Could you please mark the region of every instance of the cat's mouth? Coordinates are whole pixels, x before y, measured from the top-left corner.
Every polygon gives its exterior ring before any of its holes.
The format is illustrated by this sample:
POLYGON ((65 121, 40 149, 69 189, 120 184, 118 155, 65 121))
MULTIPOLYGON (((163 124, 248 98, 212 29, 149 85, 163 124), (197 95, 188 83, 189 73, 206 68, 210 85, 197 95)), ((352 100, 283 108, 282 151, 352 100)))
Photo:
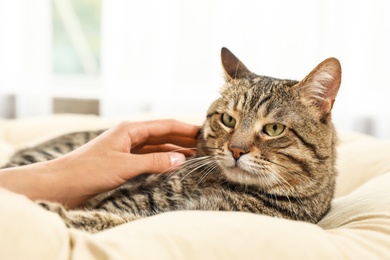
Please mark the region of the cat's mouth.
POLYGON ((228 160, 222 163, 221 167, 222 171, 228 179, 237 183, 248 185, 253 185, 258 186, 264 188, 270 188, 277 184, 279 181, 275 174, 271 174, 266 168, 258 166, 259 165, 255 166, 251 163, 246 160, 241 160, 236 161, 228 160))
POLYGON ((250 172, 238 166, 233 166, 229 167, 225 167, 223 171, 226 177, 231 181, 245 185, 254 185, 264 187, 268 186, 269 181, 267 177, 263 174, 250 172))
POLYGON ((253 170, 252 167, 248 166, 250 165, 246 157, 243 157, 238 160, 233 159, 232 157, 229 157, 225 159, 223 163, 225 168, 228 170, 237 174, 252 174, 253 170))
POLYGON ((253 173, 247 171, 238 166, 234 166, 230 167, 227 167, 226 170, 226 174, 229 176, 235 176, 241 178, 245 177, 247 178, 251 178, 253 175, 253 173))

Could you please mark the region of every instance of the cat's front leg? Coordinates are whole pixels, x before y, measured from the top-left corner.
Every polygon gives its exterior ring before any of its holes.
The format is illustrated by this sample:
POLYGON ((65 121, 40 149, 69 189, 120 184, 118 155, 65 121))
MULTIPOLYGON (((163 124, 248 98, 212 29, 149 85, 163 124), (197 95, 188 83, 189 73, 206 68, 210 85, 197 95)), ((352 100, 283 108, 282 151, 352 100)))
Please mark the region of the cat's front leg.
POLYGON ((56 213, 62 218, 65 223, 67 227, 74 228, 92 233, 94 233, 117 226, 140 218, 132 214, 127 213, 120 215, 101 210, 66 210, 61 204, 52 202, 43 201, 39 201, 38 204, 44 208, 48 210, 56 213))

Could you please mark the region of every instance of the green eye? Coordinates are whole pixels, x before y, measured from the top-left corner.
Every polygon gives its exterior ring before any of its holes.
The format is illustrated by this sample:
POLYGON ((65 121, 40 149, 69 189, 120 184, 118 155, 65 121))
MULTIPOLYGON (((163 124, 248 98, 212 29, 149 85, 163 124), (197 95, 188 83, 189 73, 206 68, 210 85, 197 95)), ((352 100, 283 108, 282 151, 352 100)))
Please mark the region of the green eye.
POLYGON ((277 136, 281 134, 282 134, 285 129, 285 126, 283 124, 277 123, 272 123, 264 126, 263 132, 268 135, 272 137, 277 136))
POLYGON ((232 117, 226 114, 222 114, 221 120, 224 125, 230 128, 234 128, 236 123, 236 120, 232 117))

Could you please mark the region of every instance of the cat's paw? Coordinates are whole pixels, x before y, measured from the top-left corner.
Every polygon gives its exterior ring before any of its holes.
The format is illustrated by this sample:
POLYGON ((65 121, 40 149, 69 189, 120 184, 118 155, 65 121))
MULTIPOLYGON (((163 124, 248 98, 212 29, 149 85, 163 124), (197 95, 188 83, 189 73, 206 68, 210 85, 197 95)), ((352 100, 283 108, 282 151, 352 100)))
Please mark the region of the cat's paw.
POLYGON ((59 215, 63 218, 66 217, 66 209, 60 204, 55 202, 43 201, 37 201, 36 203, 45 209, 53 212, 58 214, 59 215))
POLYGON ((58 214, 63 220, 67 227, 83 230, 88 232, 93 233, 117 226, 140 218, 140 217, 130 214, 123 214, 125 215, 111 213, 111 212, 96 210, 66 210, 61 204, 53 202, 43 201, 37 201, 37 204, 46 209, 50 211, 58 214))
POLYGON ((74 226, 74 222, 73 217, 70 210, 69 212, 65 207, 60 204, 55 202, 43 201, 37 201, 36 203, 45 209, 54 213, 58 214, 62 219, 67 227, 72 227, 74 226))

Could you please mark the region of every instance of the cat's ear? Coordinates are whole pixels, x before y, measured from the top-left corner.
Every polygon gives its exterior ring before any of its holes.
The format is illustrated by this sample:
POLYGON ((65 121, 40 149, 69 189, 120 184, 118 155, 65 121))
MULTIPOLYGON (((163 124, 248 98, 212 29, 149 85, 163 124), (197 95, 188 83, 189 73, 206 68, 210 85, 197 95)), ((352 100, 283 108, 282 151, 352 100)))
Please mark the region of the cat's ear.
POLYGON ((300 93, 300 94, 305 101, 313 104, 318 107, 321 114, 322 115, 328 114, 331 110, 333 106, 335 100, 341 83, 341 66, 339 61, 335 58, 328 58, 322 62, 313 70, 300 82, 293 88, 297 89, 300 93))
POLYGON ((226 80, 229 81, 233 79, 238 79, 242 78, 251 73, 241 61, 230 51, 226 48, 224 46, 221 50, 221 57, 222 65, 224 69, 225 75, 226 80))

